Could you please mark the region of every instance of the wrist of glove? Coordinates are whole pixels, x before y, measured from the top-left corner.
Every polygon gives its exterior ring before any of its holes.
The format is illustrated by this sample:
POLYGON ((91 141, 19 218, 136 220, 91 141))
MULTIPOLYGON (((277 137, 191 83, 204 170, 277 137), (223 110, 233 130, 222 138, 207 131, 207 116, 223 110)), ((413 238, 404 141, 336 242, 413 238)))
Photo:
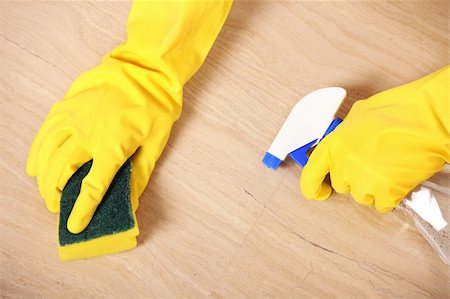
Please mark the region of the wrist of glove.
POLYGON ((328 198, 332 191, 331 187, 339 193, 350 193, 357 202, 366 205, 374 205, 379 212, 387 212, 395 208, 406 195, 419 184, 443 168, 444 164, 449 161, 449 147, 450 141, 448 120, 449 116, 449 68, 447 67, 417 81, 378 94, 366 100, 356 102, 342 124, 318 145, 311 155, 308 163, 303 170, 300 182, 302 192, 306 198, 321 200, 328 198), (330 174, 331 186, 323 182, 327 174, 330 174))

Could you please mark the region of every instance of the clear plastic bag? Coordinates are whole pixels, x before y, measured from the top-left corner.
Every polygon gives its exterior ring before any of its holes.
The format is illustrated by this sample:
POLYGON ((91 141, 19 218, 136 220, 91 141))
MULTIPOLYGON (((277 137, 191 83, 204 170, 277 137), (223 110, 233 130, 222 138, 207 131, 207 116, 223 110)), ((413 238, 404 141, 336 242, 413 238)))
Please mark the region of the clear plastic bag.
MULTIPOLYGON (((420 216, 418 212, 414 211, 405 201, 412 196, 410 195, 396 208, 398 210, 408 214, 414 221, 417 228, 434 249, 436 252, 447 265, 450 265, 450 224, 439 230, 438 230, 420 216)), ((430 190, 437 202, 443 217, 446 222, 450 223, 450 174, 448 170, 449 169, 448 164, 443 172, 439 173, 422 184, 420 188, 425 188, 430 190)))

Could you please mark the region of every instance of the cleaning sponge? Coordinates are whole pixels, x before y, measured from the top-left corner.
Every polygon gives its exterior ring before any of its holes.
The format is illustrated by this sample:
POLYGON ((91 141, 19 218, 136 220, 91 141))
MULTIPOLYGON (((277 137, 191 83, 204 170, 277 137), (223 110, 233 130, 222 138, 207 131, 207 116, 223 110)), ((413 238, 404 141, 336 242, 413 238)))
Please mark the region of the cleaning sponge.
POLYGON ((67 221, 74 204, 80 192, 82 180, 88 173, 92 165, 92 161, 85 164, 72 176, 66 185, 62 193, 60 205, 59 226, 59 254, 61 260, 69 260, 85 258, 102 255, 115 253, 133 248, 137 245, 136 237, 139 233, 136 218, 131 205, 130 190, 131 162, 129 159, 117 173, 102 201, 98 207, 90 223, 86 229, 79 234, 73 234, 68 231, 67 226, 67 221))

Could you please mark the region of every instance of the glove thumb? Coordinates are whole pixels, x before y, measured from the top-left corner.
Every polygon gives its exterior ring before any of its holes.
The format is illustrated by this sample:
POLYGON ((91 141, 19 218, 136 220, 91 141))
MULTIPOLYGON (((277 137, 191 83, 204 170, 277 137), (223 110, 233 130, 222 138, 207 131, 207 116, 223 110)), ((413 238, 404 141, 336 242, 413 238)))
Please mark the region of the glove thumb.
POLYGON ((300 179, 300 189, 306 199, 325 200, 332 194, 332 190, 329 184, 323 181, 329 172, 329 166, 328 149, 331 139, 327 135, 316 147, 310 156, 308 162, 303 169, 300 179))

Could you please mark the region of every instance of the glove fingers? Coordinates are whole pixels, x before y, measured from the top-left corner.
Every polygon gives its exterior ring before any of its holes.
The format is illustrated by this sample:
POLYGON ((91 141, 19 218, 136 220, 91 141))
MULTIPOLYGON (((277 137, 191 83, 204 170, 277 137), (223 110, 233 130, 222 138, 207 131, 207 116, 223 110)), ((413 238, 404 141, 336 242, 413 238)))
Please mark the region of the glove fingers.
POLYGON ((133 209, 137 210, 139 202, 139 198, 144 191, 147 185, 154 168, 154 161, 152 164, 152 159, 148 159, 152 154, 150 147, 142 146, 136 152, 133 156, 132 162, 131 189, 131 197, 133 209))
POLYGON ((41 146, 43 140, 46 135, 50 130, 50 129, 55 127, 65 119, 65 116, 60 115, 59 117, 49 117, 45 120, 35 137, 31 145, 29 153, 26 167, 26 171, 28 175, 33 177, 37 175, 37 154, 41 146))
POLYGON ((350 193, 351 189, 350 185, 344 178, 344 176, 336 171, 330 171, 330 177, 331 183, 333 188, 337 193, 344 194, 350 193))
POLYGON ((122 155, 123 154, 117 152, 113 154, 102 153, 103 154, 93 158, 93 164, 87 176, 83 180, 80 193, 75 203, 68 220, 68 230, 75 234, 79 233, 85 229, 89 223, 97 207, 100 203, 104 196, 117 172, 126 160, 127 157, 122 155))
POLYGON ((46 196, 45 191, 45 180, 47 176, 51 176, 54 170, 48 167, 48 163, 52 155, 55 151, 66 143, 70 138, 71 133, 69 130, 61 129, 48 132, 45 136, 36 156, 36 176, 41 196, 45 199, 47 206, 49 210, 54 211, 53 206, 51 210, 47 202, 48 198, 46 196))
POLYGON ((160 135, 159 138, 153 138, 147 142, 136 151, 133 156, 133 169, 131 179, 131 196, 133 209, 136 210, 138 206, 139 202, 139 198, 144 191, 147 185, 154 168, 157 160, 161 154, 161 153, 167 142, 169 134, 164 135, 160 135))
POLYGON ((61 192, 69 179, 76 171, 79 167, 91 159, 87 152, 82 148, 78 139, 73 137, 65 143, 52 155, 48 164, 48 169, 52 170, 49 174, 44 176, 43 180, 44 184, 43 192, 46 200, 47 207, 50 211, 55 212, 59 211, 61 192))
POLYGON ((366 192, 362 191, 352 191, 351 194, 353 196, 354 200, 360 204, 369 206, 374 205, 375 199, 376 198, 372 195, 366 192))
POLYGON ((399 204, 406 194, 405 195, 401 195, 396 192, 394 192, 398 194, 390 194, 386 193, 382 195, 376 197, 375 200, 374 205, 376 210, 381 213, 386 213, 391 211, 399 204))
POLYGON ((141 147, 133 154, 132 161, 131 188, 131 198, 133 210, 136 211, 138 207, 139 203, 139 198, 145 189, 153 169, 149 164, 146 158, 149 153, 146 152, 145 147, 141 147))
POLYGON ((69 180, 76 171, 83 165, 92 159, 91 155, 87 151, 82 145, 78 145, 70 155, 71 158, 67 161, 63 162, 65 157, 61 156, 59 159, 60 163, 55 160, 55 164, 62 163, 63 165, 59 174, 58 178, 55 182, 56 189, 62 191, 69 180))
POLYGON ((375 207, 378 212, 382 213, 386 213, 392 211, 398 204, 393 205, 395 204, 389 205, 387 204, 381 200, 375 200, 375 207))
POLYGON ((330 186, 324 182, 325 177, 329 172, 328 148, 331 140, 330 138, 331 136, 326 137, 318 145, 309 157, 309 161, 303 169, 300 179, 300 184, 301 190, 305 198, 311 199, 322 200, 326 199, 330 196, 332 191, 330 186))

